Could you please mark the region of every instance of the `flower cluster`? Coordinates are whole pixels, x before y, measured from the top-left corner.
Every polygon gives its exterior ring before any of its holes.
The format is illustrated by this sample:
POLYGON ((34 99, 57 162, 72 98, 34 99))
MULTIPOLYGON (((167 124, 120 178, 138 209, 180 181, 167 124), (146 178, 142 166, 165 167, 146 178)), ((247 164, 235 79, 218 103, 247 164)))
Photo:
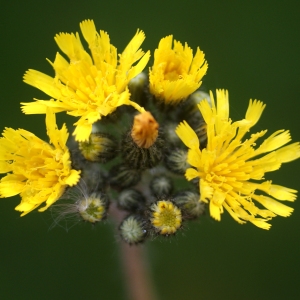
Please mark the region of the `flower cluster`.
POLYGON ((224 209, 240 224, 249 222, 263 229, 270 229, 268 221, 277 215, 287 217, 294 210, 280 201, 295 201, 297 191, 265 180, 265 173, 280 169, 281 164, 300 158, 300 143, 288 144, 291 139, 289 131, 283 130, 276 131, 258 145, 258 140, 266 134, 266 130, 249 135, 249 131, 259 120, 265 107, 261 101, 251 100, 244 120, 232 121, 229 117, 229 100, 227 90, 216 90, 216 97, 198 89, 208 68, 203 52, 198 47, 194 55, 189 46, 173 39, 172 35, 162 38, 154 54, 154 61, 148 73, 144 72, 150 57, 150 51, 144 52, 140 48, 145 36, 143 31, 138 30, 123 52, 118 54, 107 33, 101 30, 97 32, 93 21, 87 20, 80 23, 81 32, 89 48, 89 53, 84 49, 79 34, 59 33, 54 39, 65 57, 58 52, 52 64, 55 73, 54 78, 35 70, 28 70, 24 76, 24 81, 46 93, 51 99, 21 103, 23 113, 28 114, 46 114, 46 125, 50 143, 44 142, 28 131, 6 128, 0 141, 0 173, 9 173, 0 180, 0 197, 8 197, 20 194, 22 201, 15 209, 26 214, 45 202, 45 206, 38 210, 43 211, 50 207, 64 208, 56 219, 57 223, 69 214, 75 215, 77 219, 92 223, 99 223, 110 215, 124 216, 119 225, 120 235, 128 244, 137 244, 152 236, 169 236, 181 229, 187 221, 201 217, 208 206, 211 217, 219 221, 224 209), (73 137, 69 139, 65 125, 58 131, 54 114, 64 111, 78 119, 74 124, 73 137))

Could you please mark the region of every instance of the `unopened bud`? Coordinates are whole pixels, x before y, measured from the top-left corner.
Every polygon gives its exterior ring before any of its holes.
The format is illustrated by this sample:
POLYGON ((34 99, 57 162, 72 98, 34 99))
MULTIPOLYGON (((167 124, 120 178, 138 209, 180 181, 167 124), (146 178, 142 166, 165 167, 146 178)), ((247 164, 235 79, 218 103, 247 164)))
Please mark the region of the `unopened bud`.
POLYGON ((144 112, 139 114, 134 117, 134 121, 131 132, 131 136, 134 142, 141 148, 148 148, 152 146, 156 140, 158 136, 158 130, 159 126, 158 124, 150 112, 146 111, 144 112))
POLYGON ((80 142, 79 144, 79 148, 81 153, 84 157, 86 160, 93 161, 99 161, 104 162, 114 157, 116 152, 116 142, 112 139, 110 135, 96 132, 98 133, 91 133, 91 134, 88 141, 86 142, 80 142))
POLYGON ((126 189, 119 193, 118 201, 118 205, 123 209, 130 211, 134 211, 141 207, 145 204, 146 200, 142 193, 134 189, 126 189))
POLYGON ((200 197, 199 194, 189 191, 185 191, 180 193, 174 197, 174 201, 178 206, 182 208, 182 211, 186 218, 190 219, 197 218, 205 213, 205 203, 199 201, 200 197))
POLYGON ((136 244, 140 243, 145 239, 147 232, 146 228, 145 227, 143 219, 137 216, 131 215, 124 219, 119 227, 121 235, 124 241, 130 244, 136 244))
POLYGON ((158 176, 154 177, 152 181, 150 183, 150 187, 153 193, 156 197, 164 197, 170 195, 171 192, 173 188, 173 186, 172 182, 170 178, 162 175, 163 176, 158 176))
POLYGON ((87 197, 86 197, 78 202, 78 210, 80 214, 83 219, 92 223, 94 223, 100 221, 106 216, 106 212, 107 204, 106 198, 99 193, 92 193, 92 194, 87 197))

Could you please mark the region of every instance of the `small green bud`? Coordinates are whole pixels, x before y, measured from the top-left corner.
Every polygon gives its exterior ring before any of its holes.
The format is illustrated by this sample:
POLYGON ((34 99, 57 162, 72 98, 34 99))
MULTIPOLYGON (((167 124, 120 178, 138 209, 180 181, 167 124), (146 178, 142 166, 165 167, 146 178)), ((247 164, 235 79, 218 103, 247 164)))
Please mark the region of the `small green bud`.
POLYGON ((85 161, 81 169, 81 185, 86 189, 89 191, 93 191, 94 192, 103 190, 105 188, 106 180, 104 172, 99 168, 99 164, 85 161))
POLYGON ((133 169, 132 167, 125 165, 115 165, 111 170, 110 175, 109 182, 113 187, 121 189, 133 186, 138 183, 139 180, 140 182, 141 176, 141 170, 133 169))
POLYGON ((101 221, 106 215, 107 205, 107 201, 105 197, 99 193, 93 193, 87 197, 83 199, 78 201, 78 210, 82 218, 87 221, 93 223, 101 221))
POLYGON ((123 209, 130 211, 134 211, 144 206, 146 200, 142 193, 136 190, 132 189, 126 189, 119 193, 118 200, 118 205, 123 209))
POLYGON ((163 128, 163 130, 164 136, 168 143, 170 143, 173 145, 177 145, 182 143, 175 131, 176 127, 178 126, 178 122, 166 122, 163 128))
POLYGON ((160 176, 154 177, 153 179, 150 183, 150 188, 152 192, 155 196, 159 198, 161 197, 165 197, 171 194, 171 193, 173 189, 173 185, 171 179, 168 177, 162 175, 160 176))
POLYGON ((105 162, 115 157, 117 145, 113 138, 110 135, 98 132, 94 133, 91 133, 90 137, 88 142, 80 142, 79 145, 79 150, 86 160, 93 161, 105 162))
POLYGON ((206 207, 205 203, 201 202, 200 201, 200 195, 196 193, 189 191, 185 191, 180 193, 174 197, 174 202, 183 209, 182 210, 182 211, 185 217, 189 219, 197 218, 205 213, 205 207, 206 207))
POLYGON ((187 162, 187 150, 178 148, 169 152, 165 157, 165 164, 168 169, 173 172, 181 175, 185 173, 186 169, 190 167, 190 166, 187 162))
POLYGON ((142 218, 138 216, 130 215, 122 221, 119 228, 121 236, 126 243, 131 244, 137 244, 143 242, 147 234, 146 225, 145 227, 145 222, 142 218))
POLYGON ((205 92, 201 91, 198 90, 189 96, 187 100, 183 103, 182 107, 180 108, 179 119, 191 121, 190 120, 191 117, 195 117, 196 114, 198 118, 202 117, 197 105, 203 100, 206 99, 211 105, 211 102, 209 94, 205 92))
POLYGON ((147 80, 148 76, 143 72, 140 73, 132 79, 130 81, 128 85, 129 90, 131 95, 131 100, 137 103, 141 104, 146 101, 147 101, 145 92, 145 88, 147 83, 147 80))

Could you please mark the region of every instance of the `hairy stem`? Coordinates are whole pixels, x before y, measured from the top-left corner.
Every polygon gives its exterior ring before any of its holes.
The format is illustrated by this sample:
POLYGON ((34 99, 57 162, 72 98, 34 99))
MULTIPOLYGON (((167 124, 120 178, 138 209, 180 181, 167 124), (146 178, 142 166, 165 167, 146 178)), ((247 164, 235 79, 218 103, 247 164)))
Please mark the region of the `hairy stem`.
POLYGON ((124 266, 124 274, 127 285, 129 299, 136 300, 152 300, 156 299, 153 289, 151 279, 150 279, 148 267, 145 260, 145 248, 139 245, 137 246, 131 246, 123 242, 122 242, 121 246, 123 266, 124 266))
MULTIPOLYGON (((142 245, 128 245, 123 241, 119 241, 121 254, 121 258, 123 266, 123 276, 124 276, 128 294, 128 299, 133 300, 156 300, 157 298, 155 294, 152 282, 149 273, 149 269, 147 263, 147 259, 145 251, 145 247, 142 245)), ((125 215, 123 211, 120 211, 113 202, 110 208, 110 214, 115 220, 118 225, 125 215)))

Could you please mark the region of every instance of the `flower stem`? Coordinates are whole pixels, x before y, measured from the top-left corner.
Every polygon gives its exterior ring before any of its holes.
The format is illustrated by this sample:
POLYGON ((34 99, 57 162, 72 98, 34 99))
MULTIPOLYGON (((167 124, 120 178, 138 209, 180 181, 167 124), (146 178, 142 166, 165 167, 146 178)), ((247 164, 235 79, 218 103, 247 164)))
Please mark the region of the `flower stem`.
POLYGON ((136 300, 152 300, 156 299, 153 289, 152 283, 150 278, 149 273, 148 267, 146 263, 145 248, 140 245, 133 245, 131 246, 122 241, 121 244, 122 259, 124 270, 124 274, 128 291, 129 299, 136 300))
MULTIPOLYGON (((129 245, 121 240, 119 242, 121 254, 121 259, 123 267, 123 275, 125 279, 125 283, 127 288, 128 299, 133 300, 157 300, 154 289, 149 272, 149 268, 147 264, 147 259, 145 251, 146 250, 144 245, 129 245)), ((116 204, 112 203, 109 210, 110 214, 117 224, 119 224, 125 215, 124 211, 119 210, 116 204)))

